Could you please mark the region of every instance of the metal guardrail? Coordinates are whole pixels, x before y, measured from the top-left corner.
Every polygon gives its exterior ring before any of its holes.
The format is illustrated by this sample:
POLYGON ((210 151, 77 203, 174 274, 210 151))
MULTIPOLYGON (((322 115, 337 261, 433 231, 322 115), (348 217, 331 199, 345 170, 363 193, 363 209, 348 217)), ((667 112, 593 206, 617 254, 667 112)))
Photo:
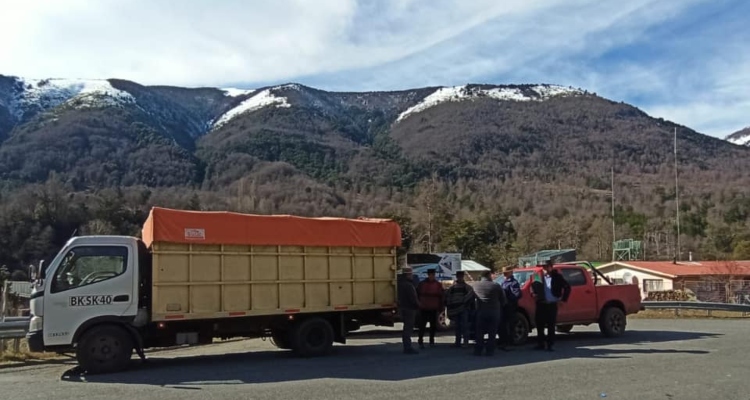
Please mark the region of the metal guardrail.
POLYGON ((15 353, 20 352, 20 339, 25 338, 27 331, 28 331, 30 318, 28 317, 5 317, 4 322, 0 322, 0 354, 5 350, 5 345, 4 340, 12 340, 13 342, 12 348, 15 353))
POLYGON ((647 309, 673 309, 677 310, 682 309, 696 310, 719 311, 739 312, 750 313, 750 305, 742 304, 723 303, 703 302, 687 302, 665 301, 645 301, 641 304, 647 309))
POLYGON ((4 331, 0 331, 0 340, 13 339, 20 339, 25 338, 26 334, 26 330, 2 330, 4 331))
POLYGON ((21 330, 25 331, 28 330, 29 324, 29 320, 27 319, 25 320, 20 320, 12 321, 0 322, 0 332, 11 331, 21 330))

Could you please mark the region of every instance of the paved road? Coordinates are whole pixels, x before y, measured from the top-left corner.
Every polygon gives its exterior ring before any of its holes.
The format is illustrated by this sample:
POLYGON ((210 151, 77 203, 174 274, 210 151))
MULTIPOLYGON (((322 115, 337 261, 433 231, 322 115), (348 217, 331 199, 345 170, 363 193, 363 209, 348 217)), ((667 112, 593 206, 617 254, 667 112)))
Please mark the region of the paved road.
POLYGON ((441 337, 442 346, 411 356, 401 354, 397 336, 392 332, 369 332, 358 335, 345 346, 337 346, 330 357, 315 359, 298 359, 264 341, 248 340, 152 353, 148 365, 136 363, 130 371, 104 376, 80 376, 69 362, 0 369, 0 393, 12 400, 41 399, 136 399, 140 400, 195 399, 443 399, 522 399, 527 400, 596 399, 702 399, 750 400, 749 322, 738 320, 631 320, 626 336, 615 340, 604 339, 594 327, 578 327, 560 340, 556 353, 536 352, 528 346, 509 353, 499 353, 493 358, 472 356, 470 349, 448 348, 449 337, 441 337))

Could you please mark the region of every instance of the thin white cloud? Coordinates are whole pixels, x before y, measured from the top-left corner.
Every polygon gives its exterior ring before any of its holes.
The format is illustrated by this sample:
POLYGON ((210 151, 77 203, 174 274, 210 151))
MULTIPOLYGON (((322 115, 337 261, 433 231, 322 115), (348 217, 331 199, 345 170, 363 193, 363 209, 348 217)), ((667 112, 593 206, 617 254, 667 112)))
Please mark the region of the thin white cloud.
POLYGON ((395 0, 374 3, 381 14, 368 14, 354 0, 338 0, 252 2, 229 0, 219 2, 185 1, 179 3, 164 1, 144 0, 95 2, 79 1, 45 3, 13 0, 3 0, 2 8, 14 10, 0 17, 0 35, 8 40, 0 43, 0 71, 27 76, 79 76, 96 78, 117 77, 149 84, 210 85, 241 81, 253 82, 286 79, 297 76, 373 66, 400 58, 436 44, 501 14, 537 7, 540 2, 513 1, 501 4, 488 0, 469 2, 438 2, 395 0))

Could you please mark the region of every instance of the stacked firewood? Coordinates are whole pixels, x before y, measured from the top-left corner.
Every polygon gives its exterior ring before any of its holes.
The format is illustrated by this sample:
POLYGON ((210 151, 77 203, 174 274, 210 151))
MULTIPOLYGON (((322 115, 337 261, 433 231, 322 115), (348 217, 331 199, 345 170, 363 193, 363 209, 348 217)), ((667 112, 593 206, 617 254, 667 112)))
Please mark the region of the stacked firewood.
POLYGON ((647 297, 644 301, 698 301, 695 295, 690 289, 682 290, 677 290, 657 291, 649 292, 647 297))

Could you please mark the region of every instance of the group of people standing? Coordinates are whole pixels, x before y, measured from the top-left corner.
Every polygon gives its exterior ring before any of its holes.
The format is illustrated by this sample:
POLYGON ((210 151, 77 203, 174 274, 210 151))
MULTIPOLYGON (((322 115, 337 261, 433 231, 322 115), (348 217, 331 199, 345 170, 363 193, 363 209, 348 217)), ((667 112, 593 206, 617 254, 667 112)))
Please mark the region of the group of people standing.
MULTIPOLYGON (((427 270, 427 280, 416 282, 411 267, 404 267, 398 281, 398 302, 403 324, 402 341, 404 354, 419 354, 412 344, 413 331, 416 323, 418 330, 418 345, 420 349, 425 349, 424 338, 429 323, 429 346, 434 348, 439 314, 445 310, 455 329, 455 339, 452 347, 469 346, 470 324, 474 323, 475 333, 474 354, 491 356, 498 347, 502 350, 508 350, 508 346, 512 344, 519 300, 523 297, 520 284, 513 275, 513 267, 507 267, 502 270, 504 277, 502 283, 495 282, 490 271, 483 272, 480 281, 470 286, 465 280, 465 271, 457 271, 455 282, 445 291, 441 282, 436 279, 436 269, 427 270)), ((537 348, 552 350, 558 302, 566 302, 570 292, 570 287, 562 276, 552 269, 552 262, 548 262, 545 266, 544 282, 533 282, 531 294, 536 300, 537 308, 535 322, 539 330, 537 348)))

